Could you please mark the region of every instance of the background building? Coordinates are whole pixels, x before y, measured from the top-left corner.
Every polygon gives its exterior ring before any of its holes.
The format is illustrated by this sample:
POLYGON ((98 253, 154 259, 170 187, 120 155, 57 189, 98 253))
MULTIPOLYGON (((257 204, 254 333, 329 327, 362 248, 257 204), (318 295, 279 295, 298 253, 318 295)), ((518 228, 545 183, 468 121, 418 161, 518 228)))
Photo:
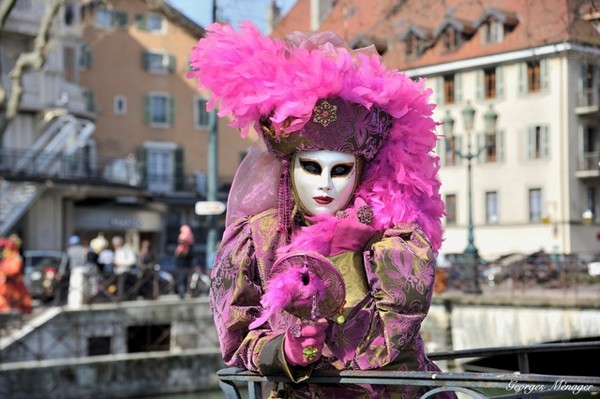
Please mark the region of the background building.
POLYGON ((437 104, 433 117, 446 125, 439 127, 440 142, 437 151, 441 159, 442 195, 448 210, 442 254, 461 253, 466 248, 469 207, 472 211, 474 238, 480 255, 489 260, 509 253, 531 253, 542 249, 548 252, 575 253, 588 258, 600 254, 600 118, 599 97, 600 35, 598 31, 600 14, 591 1, 495 0, 406 1, 388 0, 373 2, 362 0, 321 1, 299 0, 274 29, 273 35, 280 37, 292 31, 335 31, 357 48, 373 43, 388 65, 399 69, 414 79, 426 78, 426 86, 433 90, 431 100, 437 104), (469 140, 472 154, 472 202, 467 191, 467 157, 469 140), (469 102, 475 111, 472 129, 465 128, 463 113, 469 102))
MULTIPOLYGON (((57 148, 39 143, 43 133, 32 123, 54 103, 59 101, 60 114, 77 118, 81 125, 71 128, 78 140, 73 151, 54 154, 57 166, 65 173, 56 173, 48 168, 29 169, 25 172, 13 170, 2 175, 13 184, 28 187, 37 180, 46 194, 37 196, 5 229, 21 232, 26 248, 47 249, 63 249, 68 235, 78 233, 85 242, 101 231, 108 237, 117 234, 124 235, 136 248, 142 239, 150 239, 159 254, 172 255, 180 225, 186 223, 193 227, 196 237, 196 254, 200 262, 204 256, 208 218, 194 214, 195 202, 207 199, 209 116, 205 109, 206 99, 197 89, 197 82, 186 77, 190 51, 204 32, 202 28, 162 0, 112 0, 108 1, 69 1, 60 10, 52 30, 52 44, 48 63, 39 71, 30 72, 25 81, 30 83, 21 106, 23 116, 11 124, 3 142, 3 151, 19 158, 15 151, 39 145, 46 154, 57 148), (39 101, 35 110, 26 101, 39 101), (19 121, 24 118, 32 119, 27 126, 19 121), (90 128, 83 138, 83 123, 90 128), (52 92, 43 91, 45 87, 54 88, 52 92)), ((249 144, 222 119, 218 127, 218 154, 217 199, 225 201, 235 171, 249 144)), ((4 29, 22 30, 21 25, 35 15, 30 34, 21 47, 30 46, 44 12, 54 2, 19 0, 4 29)), ((222 220, 212 220, 210 225, 222 230, 222 220)), ((1 71, 5 80, 10 69, 10 63, 1 71)), ((28 162, 38 160, 39 156, 27 155, 28 162)), ((3 189, 6 198, 16 196, 3 189)), ((65 143, 73 143, 72 139, 64 138, 65 143)), ((1 208, 10 214, 4 203, 1 208)))

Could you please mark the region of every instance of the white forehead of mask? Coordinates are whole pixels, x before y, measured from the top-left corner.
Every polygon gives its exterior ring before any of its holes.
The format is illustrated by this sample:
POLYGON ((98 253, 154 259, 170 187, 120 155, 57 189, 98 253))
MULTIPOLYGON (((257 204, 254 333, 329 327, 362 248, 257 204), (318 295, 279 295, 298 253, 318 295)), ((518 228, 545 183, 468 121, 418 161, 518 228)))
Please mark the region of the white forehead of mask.
POLYGON ((332 151, 322 150, 320 151, 304 151, 296 153, 294 158, 293 175, 294 188, 299 199, 304 207, 311 215, 326 214, 333 214, 344 207, 348 202, 354 191, 356 180, 356 159, 355 155, 347 153, 332 151), (331 176, 332 169, 336 166, 342 164, 353 164, 352 170, 346 176, 331 176), (318 163, 321 169, 320 175, 310 173, 303 168, 301 161, 310 161, 318 163), (320 204, 313 199, 320 196, 327 196, 333 199, 329 204, 320 204))

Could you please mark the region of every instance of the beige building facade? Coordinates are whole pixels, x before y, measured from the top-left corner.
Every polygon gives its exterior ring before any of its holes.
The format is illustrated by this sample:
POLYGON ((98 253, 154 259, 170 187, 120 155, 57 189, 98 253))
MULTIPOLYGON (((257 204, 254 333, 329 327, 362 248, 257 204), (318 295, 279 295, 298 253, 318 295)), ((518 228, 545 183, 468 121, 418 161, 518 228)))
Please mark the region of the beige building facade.
POLYGON ((356 48, 373 44, 389 66, 400 70, 415 79, 423 78, 435 104, 434 117, 438 122, 441 192, 449 214, 444 218, 445 240, 440 253, 445 255, 462 253, 468 245, 469 209, 472 213, 473 241, 483 259, 490 260, 509 254, 529 254, 541 250, 551 253, 574 254, 589 259, 600 256, 600 51, 599 16, 591 1, 554 1, 551 6, 545 1, 490 0, 475 2, 463 0, 439 1, 403 1, 383 0, 375 3, 363 0, 319 1, 299 0, 274 27, 272 35, 279 38, 295 30, 307 32, 335 31, 356 48), (468 103, 475 111, 472 129, 465 128, 463 112, 468 103), (467 169, 469 153, 471 157, 472 196, 469 200, 467 169), (495 121, 486 129, 485 116, 495 121))

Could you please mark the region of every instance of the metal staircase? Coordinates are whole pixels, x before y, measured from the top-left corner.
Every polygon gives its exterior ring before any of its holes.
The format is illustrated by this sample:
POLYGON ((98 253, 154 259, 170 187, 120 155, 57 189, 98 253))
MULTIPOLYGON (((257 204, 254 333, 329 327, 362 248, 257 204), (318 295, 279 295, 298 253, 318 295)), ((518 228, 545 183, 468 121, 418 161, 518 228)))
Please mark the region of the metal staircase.
POLYGON ((12 165, 4 165, 4 170, 8 169, 9 174, 13 176, 23 176, 22 180, 0 180, 0 236, 8 234, 10 230, 36 201, 46 189, 46 184, 27 182, 27 176, 52 176, 60 174, 65 157, 76 154, 85 144, 96 128, 93 122, 81 119, 69 114, 55 116, 47 125, 38 140, 12 165))

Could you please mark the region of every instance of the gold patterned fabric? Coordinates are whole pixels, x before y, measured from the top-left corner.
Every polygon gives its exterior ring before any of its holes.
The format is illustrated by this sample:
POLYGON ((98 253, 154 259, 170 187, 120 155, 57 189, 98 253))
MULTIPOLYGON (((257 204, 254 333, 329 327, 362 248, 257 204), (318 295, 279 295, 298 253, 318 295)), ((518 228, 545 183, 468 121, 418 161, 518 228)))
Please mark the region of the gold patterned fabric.
MULTIPOLYGON (((245 218, 230 226, 225 233, 214 268, 210 299, 225 364, 265 374, 284 374, 297 383, 282 388, 287 398, 417 398, 427 391, 423 388, 406 386, 361 386, 316 385, 301 383, 315 370, 335 369, 366 370, 375 369, 429 371, 439 371, 438 367, 426 357, 419 329, 429 308, 432 292, 434 268, 430 246, 417 225, 409 223, 376 234, 363 251, 345 252, 329 258, 342 274, 346 287, 346 300, 342 317, 332 317, 327 328, 325 346, 320 359, 309 367, 298 367, 287 364, 283 350, 283 337, 286 329, 301 321, 284 311, 273 315, 266 323, 251 331, 247 326, 261 314, 260 299, 278 248, 286 244, 276 230, 276 210, 270 210, 251 218, 245 218)), ((455 395, 441 394, 438 398, 451 398, 455 395)))

